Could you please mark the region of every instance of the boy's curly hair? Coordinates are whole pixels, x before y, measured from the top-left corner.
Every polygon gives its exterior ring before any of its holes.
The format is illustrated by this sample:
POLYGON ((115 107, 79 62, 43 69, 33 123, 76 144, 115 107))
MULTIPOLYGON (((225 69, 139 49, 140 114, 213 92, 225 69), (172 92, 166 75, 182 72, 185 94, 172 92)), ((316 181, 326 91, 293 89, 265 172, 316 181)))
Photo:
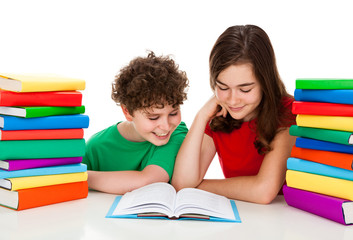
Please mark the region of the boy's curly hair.
POLYGON ((136 110, 154 107, 163 108, 165 104, 175 107, 180 105, 187 99, 187 95, 185 91, 188 86, 188 79, 186 73, 178 69, 178 65, 171 58, 162 56, 158 57, 151 50, 146 58, 138 57, 134 59, 126 66, 121 69, 119 73, 115 76, 115 80, 112 84, 112 98, 116 103, 118 105, 124 104, 131 115, 136 110))

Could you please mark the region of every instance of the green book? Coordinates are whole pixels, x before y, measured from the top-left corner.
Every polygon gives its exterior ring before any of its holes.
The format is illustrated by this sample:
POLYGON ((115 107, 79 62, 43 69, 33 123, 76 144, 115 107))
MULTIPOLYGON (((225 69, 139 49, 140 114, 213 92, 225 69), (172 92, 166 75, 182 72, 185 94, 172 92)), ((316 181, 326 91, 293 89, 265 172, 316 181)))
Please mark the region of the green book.
POLYGON ((307 78, 309 79, 297 79, 296 82, 296 89, 353 89, 353 79, 314 79, 316 78, 311 79, 307 78))
POLYGON ((4 141, 0 141, 0 160, 19 159, 26 159, 49 158, 77 157, 83 157, 85 153, 85 139, 63 139, 59 140, 22 140, 4 141))
POLYGON ((308 138, 325 141, 337 143, 347 145, 352 145, 353 143, 353 136, 352 138, 353 133, 344 131, 333 130, 317 128, 305 127, 298 126, 296 125, 292 125, 289 130, 290 135, 295 136, 308 138))
POLYGON ((0 107, 0 114, 26 118, 42 117, 51 116, 62 115, 66 115, 81 114, 85 112, 85 106, 69 107, 63 107, 45 106, 42 106, 38 107, 0 107))

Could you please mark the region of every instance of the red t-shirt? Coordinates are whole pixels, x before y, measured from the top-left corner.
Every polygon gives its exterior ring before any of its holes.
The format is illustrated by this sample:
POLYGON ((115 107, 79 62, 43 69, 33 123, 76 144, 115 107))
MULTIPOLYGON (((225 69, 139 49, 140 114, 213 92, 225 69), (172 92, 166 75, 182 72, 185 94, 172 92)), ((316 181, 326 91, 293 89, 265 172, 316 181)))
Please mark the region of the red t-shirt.
MULTIPOLYGON (((265 155, 260 155, 254 145, 254 142, 256 138, 256 123, 255 125, 256 118, 248 122, 243 122, 240 128, 232 131, 231 133, 226 133, 218 131, 214 133, 210 128, 208 123, 205 130, 206 134, 213 138, 216 149, 225 178, 229 178, 239 176, 246 176, 257 175, 265 155)), ((293 99, 289 98, 284 98, 283 105, 286 108, 291 110, 293 99)))

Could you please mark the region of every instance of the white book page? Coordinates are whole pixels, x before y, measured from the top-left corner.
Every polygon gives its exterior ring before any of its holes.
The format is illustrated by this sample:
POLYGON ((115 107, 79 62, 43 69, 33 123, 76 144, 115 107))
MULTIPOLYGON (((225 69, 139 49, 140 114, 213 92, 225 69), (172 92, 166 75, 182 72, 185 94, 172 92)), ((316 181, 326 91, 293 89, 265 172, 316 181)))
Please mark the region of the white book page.
POLYGON ((185 188, 178 192, 175 205, 176 203, 175 215, 179 216, 179 215, 188 213, 201 214, 205 215, 210 216, 235 220, 235 218, 231 204, 229 199, 225 197, 205 191, 199 189, 189 188, 185 188))
POLYGON ((165 214, 171 216, 173 211, 176 192, 174 188, 170 184, 166 183, 155 183, 142 187, 131 192, 126 193, 121 199, 113 213, 113 215, 121 215, 132 214, 145 213, 156 212, 165 214))

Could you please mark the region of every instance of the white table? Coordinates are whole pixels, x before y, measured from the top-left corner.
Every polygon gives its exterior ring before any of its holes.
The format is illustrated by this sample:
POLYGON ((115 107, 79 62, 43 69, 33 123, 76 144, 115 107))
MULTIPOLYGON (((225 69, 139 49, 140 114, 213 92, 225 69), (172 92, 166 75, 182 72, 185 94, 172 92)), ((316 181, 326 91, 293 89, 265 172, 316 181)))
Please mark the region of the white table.
POLYGON ((27 239, 45 240, 68 239, 141 239, 145 240, 150 239, 201 239, 205 240, 210 239, 216 240, 227 239, 269 239, 274 240, 278 239, 293 240, 317 239, 324 240, 353 240, 353 226, 346 226, 288 206, 282 196, 278 196, 271 205, 262 205, 236 201, 242 223, 207 222, 201 221, 146 220, 104 218, 116 196, 89 190, 88 198, 84 199, 66 202, 17 212, 0 206, 0 240, 27 239))

